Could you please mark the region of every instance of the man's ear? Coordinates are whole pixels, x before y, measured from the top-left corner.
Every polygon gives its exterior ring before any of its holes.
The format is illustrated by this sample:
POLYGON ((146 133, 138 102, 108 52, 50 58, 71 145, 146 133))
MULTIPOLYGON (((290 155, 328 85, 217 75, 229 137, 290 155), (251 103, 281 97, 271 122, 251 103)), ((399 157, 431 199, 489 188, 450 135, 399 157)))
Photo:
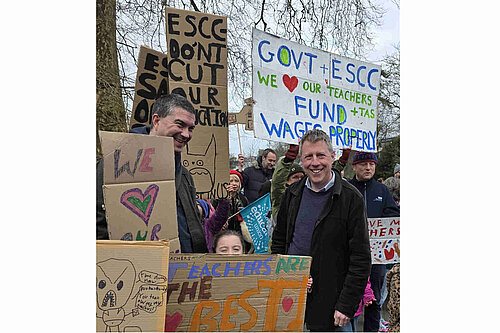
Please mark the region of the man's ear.
POLYGON ((156 127, 160 120, 161 119, 158 114, 156 114, 156 113, 152 115, 152 119, 151 126, 152 128, 156 128, 156 127))

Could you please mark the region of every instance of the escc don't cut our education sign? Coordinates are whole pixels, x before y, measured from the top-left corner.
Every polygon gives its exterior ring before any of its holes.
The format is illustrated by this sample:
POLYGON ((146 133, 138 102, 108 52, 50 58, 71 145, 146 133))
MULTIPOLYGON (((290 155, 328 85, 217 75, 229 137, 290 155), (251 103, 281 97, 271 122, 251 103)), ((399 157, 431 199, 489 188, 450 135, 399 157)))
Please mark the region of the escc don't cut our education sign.
POLYGON ((379 94, 381 67, 377 65, 345 57, 306 46, 258 30, 253 28, 252 62, 253 66, 253 98, 255 102, 253 108, 254 134, 258 138, 292 144, 296 144, 306 131, 315 128, 323 129, 330 137, 334 147, 345 148, 352 145, 352 149, 359 151, 376 151, 377 99, 379 94))

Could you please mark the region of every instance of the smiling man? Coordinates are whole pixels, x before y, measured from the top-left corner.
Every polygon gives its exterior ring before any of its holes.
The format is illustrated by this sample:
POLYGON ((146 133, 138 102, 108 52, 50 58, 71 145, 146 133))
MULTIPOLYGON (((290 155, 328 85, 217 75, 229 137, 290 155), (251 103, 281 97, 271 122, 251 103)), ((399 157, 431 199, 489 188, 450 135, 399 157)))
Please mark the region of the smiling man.
POLYGON ((313 280, 312 289, 307 298, 305 321, 309 331, 351 331, 349 322, 356 312, 365 289, 370 271, 371 263, 370 250, 365 207, 362 196, 354 187, 342 178, 337 170, 332 170, 334 159, 334 152, 329 136, 321 130, 316 129, 306 132, 301 139, 299 147, 300 160, 306 176, 287 188, 281 200, 280 208, 277 214, 277 223, 273 233, 271 249, 272 253, 311 256, 312 260, 310 272, 313 280))
MULTIPOLYGON (((175 94, 159 96, 152 108, 152 125, 134 128, 129 133, 133 133, 172 137, 174 142, 176 199, 178 232, 182 253, 208 253, 205 237, 195 199, 196 191, 192 177, 187 169, 181 165, 181 153, 186 143, 190 141, 195 127, 195 109, 185 97, 175 94)), ((103 208, 102 187, 102 162, 97 167, 97 239, 107 239, 107 225, 103 208)))

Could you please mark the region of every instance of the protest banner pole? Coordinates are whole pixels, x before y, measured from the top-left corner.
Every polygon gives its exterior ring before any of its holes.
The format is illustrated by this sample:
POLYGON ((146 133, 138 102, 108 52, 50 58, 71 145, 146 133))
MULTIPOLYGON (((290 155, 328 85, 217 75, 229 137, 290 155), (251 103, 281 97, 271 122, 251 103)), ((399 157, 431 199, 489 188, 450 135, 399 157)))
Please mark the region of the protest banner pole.
POLYGON ((239 144, 239 149, 241 155, 242 153, 242 151, 241 142, 239 128, 238 123, 236 123, 237 127, 238 140, 239 144))

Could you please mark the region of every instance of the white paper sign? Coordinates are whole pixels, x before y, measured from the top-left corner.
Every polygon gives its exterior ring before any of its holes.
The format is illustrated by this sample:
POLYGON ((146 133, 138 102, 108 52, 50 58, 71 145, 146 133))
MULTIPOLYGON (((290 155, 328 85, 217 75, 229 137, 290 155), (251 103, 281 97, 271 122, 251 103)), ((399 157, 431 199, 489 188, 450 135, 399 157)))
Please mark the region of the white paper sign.
POLYGON ((377 65, 337 55, 309 47, 253 29, 252 63, 253 67, 253 98, 255 102, 253 109, 255 137, 263 139, 296 144, 306 131, 317 127, 329 134, 333 145, 340 148, 348 148, 352 143, 352 149, 359 151, 376 151, 377 98, 379 91, 381 67, 377 65))
POLYGON ((387 218, 368 218, 368 226, 370 239, 372 262, 372 264, 379 264, 396 263, 400 262, 400 217, 391 217, 387 218))

